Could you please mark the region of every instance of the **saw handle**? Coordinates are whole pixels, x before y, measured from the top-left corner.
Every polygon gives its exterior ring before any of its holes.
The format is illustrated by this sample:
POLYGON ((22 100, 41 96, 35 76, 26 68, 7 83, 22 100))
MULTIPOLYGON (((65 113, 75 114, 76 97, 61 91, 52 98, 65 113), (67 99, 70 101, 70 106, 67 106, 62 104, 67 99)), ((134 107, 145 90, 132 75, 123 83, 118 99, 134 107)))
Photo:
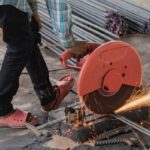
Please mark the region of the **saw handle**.
MULTIPOLYGON (((79 71, 81 70, 81 67, 69 65, 68 64, 67 60, 73 57, 72 54, 66 51, 64 52, 60 55, 60 58, 61 64, 64 68, 68 68, 72 70, 79 71)), ((80 63, 79 62, 78 58, 77 60, 76 58, 77 62, 76 64, 80 63)))
POLYGON ((75 57, 74 54, 70 53, 72 52, 67 51, 67 50, 60 55, 60 57, 61 63, 63 67, 78 71, 80 71, 82 67, 86 60, 84 57, 85 56, 90 55, 95 49, 101 45, 102 44, 94 43, 89 43, 91 42, 87 43, 85 50, 85 51, 81 56, 75 57), (77 66, 72 66, 67 64, 67 60, 72 59, 70 58, 75 58, 77 60, 76 63, 77 66))
POLYGON ((81 67, 74 66, 68 65, 67 64, 67 68, 72 70, 79 71, 81 70, 81 67))

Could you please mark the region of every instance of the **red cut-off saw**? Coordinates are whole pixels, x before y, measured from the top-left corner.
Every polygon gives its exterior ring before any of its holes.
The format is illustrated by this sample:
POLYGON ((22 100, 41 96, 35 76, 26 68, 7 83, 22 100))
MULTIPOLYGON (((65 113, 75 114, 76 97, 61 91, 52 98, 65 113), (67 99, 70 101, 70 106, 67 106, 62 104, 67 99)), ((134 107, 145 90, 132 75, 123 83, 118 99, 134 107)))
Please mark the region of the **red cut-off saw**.
MULTIPOLYGON (((91 53, 85 58, 87 59, 82 59, 81 68, 77 67, 69 66, 71 69, 80 70, 78 81, 78 85, 77 89, 78 91, 78 95, 84 103, 88 109, 95 113, 100 114, 107 114, 113 112, 119 108, 124 105, 131 95, 135 87, 140 87, 142 82, 142 67, 140 58, 135 48, 128 44, 124 42, 120 41, 113 41, 105 43, 99 46, 91 53)), ((65 56, 65 52, 61 56, 62 64, 65 56)))

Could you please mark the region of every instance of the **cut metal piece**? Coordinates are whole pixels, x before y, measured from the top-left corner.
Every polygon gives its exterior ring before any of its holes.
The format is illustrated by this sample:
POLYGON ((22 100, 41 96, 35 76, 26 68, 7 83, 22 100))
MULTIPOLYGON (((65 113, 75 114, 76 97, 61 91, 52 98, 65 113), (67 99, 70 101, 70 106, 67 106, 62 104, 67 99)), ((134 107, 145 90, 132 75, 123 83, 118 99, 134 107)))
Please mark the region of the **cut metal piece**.
POLYGON ((150 130, 147 129, 135 122, 121 115, 115 114, 112 115, 112 116, 124 123, 128 125, 138 131, 148 136, 149 138, 150 136, 150 130))
POLYGON ((100 90, 97 90, 86 95, 82 97, 82 99, 84 102, 87 108, 93 112, 97 114, 108 114, 113 112, 117 109, 124 105, 131 95, 134 89, 134 87, 132 86, 123 85, 118 92, 111 96, 106 96, 102 94, 100 90))
POLYGON ((99 146, 110 145, 122 143, 127 144, 127 145, 132 146, 137 144, 137 139, 132 137, 128 138, 117 138, 105 140, 100 141, 96 141, 95 146, 99 146))

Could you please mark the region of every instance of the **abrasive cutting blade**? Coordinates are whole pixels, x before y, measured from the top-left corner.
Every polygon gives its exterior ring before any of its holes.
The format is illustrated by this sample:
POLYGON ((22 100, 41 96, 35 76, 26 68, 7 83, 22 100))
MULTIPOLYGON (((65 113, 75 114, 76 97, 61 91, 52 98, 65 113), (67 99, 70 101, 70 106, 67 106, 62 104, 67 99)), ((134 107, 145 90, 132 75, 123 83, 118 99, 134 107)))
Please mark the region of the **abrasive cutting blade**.
POLYGON ((108 114, 113 112, 125 104, 126 102, 130 97, 131 96, 134 89, 134 87, 125 85, 122 85, 122 86, 119 91, 115 94, 111 96, 107 96, 102 94, 100 90, 97 90, 86 95, 82 97, 83 100, 88 109, 97 114, 108 114))

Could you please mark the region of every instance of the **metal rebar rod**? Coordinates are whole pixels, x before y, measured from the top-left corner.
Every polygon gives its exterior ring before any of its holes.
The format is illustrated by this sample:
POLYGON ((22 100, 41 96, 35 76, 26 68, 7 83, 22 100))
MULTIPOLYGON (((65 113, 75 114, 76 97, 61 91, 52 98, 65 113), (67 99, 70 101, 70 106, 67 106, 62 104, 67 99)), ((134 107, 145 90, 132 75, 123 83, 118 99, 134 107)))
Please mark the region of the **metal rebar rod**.
POLYGON ((149 130, 138 124, 122 116, 117 114, 113 114, 112 116, 124 123, 137 130, 146 135, 150 137, 150 130, 149 130))

